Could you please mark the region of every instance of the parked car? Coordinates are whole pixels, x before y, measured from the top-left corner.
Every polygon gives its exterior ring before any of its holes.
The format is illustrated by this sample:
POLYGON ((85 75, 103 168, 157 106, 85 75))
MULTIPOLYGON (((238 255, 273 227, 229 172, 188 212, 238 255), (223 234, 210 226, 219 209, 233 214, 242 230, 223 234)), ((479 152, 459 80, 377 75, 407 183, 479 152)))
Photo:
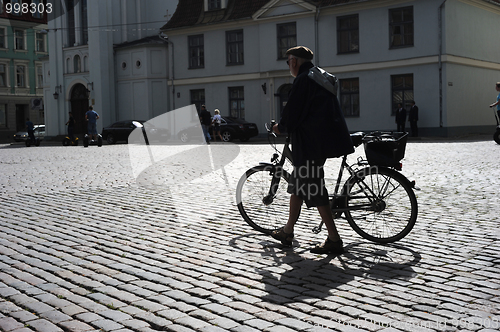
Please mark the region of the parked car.
MULTIPOLYGON (((43 140, 45 135, 45 125, 34 125, 34 134, 35 138, 40 138, 38 139, 43 140)), ((13 135, 15 141, 18 142, 22 142, 27 140, 29 136, 27 131, 20 131, 13 135)))
POLYGON ((166 142, 170 137, 170 130, 163 128, 158 128, 145 121, 141 120, 125 120, 116 122, 107 127, 103 128, 101 136, 105 140, 110 144, 114 144, 119 141, 123 141, 128 142, 128 138, 131 132, 142 124, 146 130, 147 135, 149 142, 166 142))
MULTIPOLYGON (((239 139, 244 142, 249 140, 250 138, 258 135, 258 129, 257 125, 235 117, 223 116, 221 122, 221 136, 225 142, 229 142, 235 139, 239 139)), ((178 134, 178 138, 183 142, 188 142, 193 139, 203 141, 201 125, 198 123, 182 130, 178 134)), ((210 134, 213 139, 213 125, 210 129, 210 134)))

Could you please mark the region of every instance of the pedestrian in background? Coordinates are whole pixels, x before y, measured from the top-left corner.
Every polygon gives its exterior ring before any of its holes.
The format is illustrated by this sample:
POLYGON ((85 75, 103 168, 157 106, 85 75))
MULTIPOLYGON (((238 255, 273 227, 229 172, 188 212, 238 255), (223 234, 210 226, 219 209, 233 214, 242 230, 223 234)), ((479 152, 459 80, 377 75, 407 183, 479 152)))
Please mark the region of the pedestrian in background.
POLYGON ((29 118, 25 119, 27 120, 25 124, 26 126, 29 138, 31 141, 31 142, 35 143, 34 129, 34 125, 32 121, 31 122, 29 118))
POLYGON ((411 131, 411 136, 414 137, 418 137, 418 128, 417 124, 418 118, 418 112, 419 110, 414 100, 410 109, 409 115, 409 119, 411 131))
POLYGON ((490 109, 491 108, 495 106, 497 107, 497 114, 500 119, 500 82, 497 82, 496 85, 496 91, 499 92, 499 93, 497 97, 497 101, 494 103, 490 105, 490 109))
POLYGON ((200 116, 200 120, 203 132, 203 135, 208 145, 209 144, 210 144, 211 137, 209 132, 209 128, 211 125, 212 121, 210 112, 207 110, 205 105, 202 105, 201 108, 200 116))
POLYGON ((74 131, 75 121, 73 115, 72 117, 72 112, 69 112, 69 119, 66 123, 66 124, 68 127, 68 136, 73 142, 74 138, 74 131))
POLYGON ((96 124, 98 119, 100 118, 98 113, 94 111, 93 106, 89 106, 88 110, 85 115, 85 118, 88 122, 88 133, 90 137, 91 135, 92 140, 95 140, 97 137, 97 129, 96 124))
POLYGON ((220 111, 217 109, 215 109, 214 112, 214 116, 212 121, 213 129, 214 141, 216 141, 217 137, 218 136, 221 140, 222 143, 223 141, 223 139, 220 133, 220 127, 222 119, 220 115, 220 111))
POLYGON ((405 132, 406 113, 406 109, 404 108, 403 107, 401 103, 398 103, 398 107, 396 111, 396 115, 395 119, 397 126, 397 132, 405 132))

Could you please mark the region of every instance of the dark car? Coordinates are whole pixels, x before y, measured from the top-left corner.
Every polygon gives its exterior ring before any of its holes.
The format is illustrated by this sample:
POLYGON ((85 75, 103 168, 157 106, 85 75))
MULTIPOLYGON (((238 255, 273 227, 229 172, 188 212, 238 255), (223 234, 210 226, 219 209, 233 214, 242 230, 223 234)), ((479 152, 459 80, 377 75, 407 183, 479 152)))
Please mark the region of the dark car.
POLYGON ((107 127, 103 128, 102 133, 102 138, 110 144, 114 144, 119 141, 123 141, 128 142, 128 138, 131 132, 142 124, 146 130, 147 136, 149 141, 154 142, 166 142, 170 137, 170 131, 167 129, 154 127, 154 126, 147 122, 142 120, 127 120, 123 121, 118 121, 107 127))
MULTIPOLYGON (((222 117, 220 129, 222 138, 226 143, 235 139, 239 139, 242 141, 248 141, 250 138, 258 135, 258 130, 257 125, 235 117, 224 116, 222 117)), ((181 131, 178 134, 178 138, 183 142, 187 142, 193 139, 203 141, 203 136, 202 130, 200 124, 196 124, 181 131)), ((213 125, 210 129, 210 134, 213 139, 214 136, 213 129, 213 125)))

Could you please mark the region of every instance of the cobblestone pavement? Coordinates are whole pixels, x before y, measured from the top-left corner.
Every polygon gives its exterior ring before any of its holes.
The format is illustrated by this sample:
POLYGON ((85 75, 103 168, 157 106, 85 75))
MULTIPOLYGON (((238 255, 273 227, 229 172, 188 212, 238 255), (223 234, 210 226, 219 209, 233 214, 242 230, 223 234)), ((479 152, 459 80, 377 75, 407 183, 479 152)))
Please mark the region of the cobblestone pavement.
MULTIPOLYGON (((418 184, 419 216, 416 226, 407 237, 393 245, 378 245, 360 238, 343 219, 336 221, 348 252, 338 257, 310 254, 308 248, 324 240, 326 232, 315 234, 310 231, 319 219, 315 209, 304 211, 297 229, 293 248, 284 248, 274 240, 251 229, 240 216, 235 204, 234 190, 238 179, 246 169, 268 159, 273 151, 267 144, 242 144, 232 146, 234 154, 212 173, 198 153, 194 157, 199 168, 188 169, 177 159, 169 161, 168 157, 196 146, 153 147, 168 152, 162 163, 177 171, 170 174, 153 166, 135 180, 130 147, 126 145, 79 147, 46 146, 26 148, 21 145, 0 147, 0 330, 11 332, 40 331, 229 331, 500 331, 500 236, 499 225, 500 147, 490 140, 477 141, 409 142, 402 172, 418 184)), ((337 170, 338 160, 328 161, 327 168, 337 170)), ((362 154, 362 147, 349 160, 362 154)))

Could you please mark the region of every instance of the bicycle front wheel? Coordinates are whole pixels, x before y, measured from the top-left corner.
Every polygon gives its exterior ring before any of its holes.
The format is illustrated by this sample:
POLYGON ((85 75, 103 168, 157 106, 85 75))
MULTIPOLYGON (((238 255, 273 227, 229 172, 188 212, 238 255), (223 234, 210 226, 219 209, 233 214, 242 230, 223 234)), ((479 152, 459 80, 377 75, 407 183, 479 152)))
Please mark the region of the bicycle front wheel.
POLYGON ((416 223, 418 211, 417 199, 410 183, 401 173, 391 169, 373 166, 357 171, 346 183, 343 190, 347 197, 347 210, 345 215, 350 225, 359 235, 368 240, 379 243, 390 243, 400 240, 410 232, 416 223))
POLYGON ((260 165, 252 168, 245 172, 238 182, 236 194, 237 205, 240 213, 244 219, 251 227, 260 232, 268 234, 280 227, 287 221, 289 200, 290 195, 287 193, 288 181, 288 173, 280 170, 279 166, 265 165, 260 165))

